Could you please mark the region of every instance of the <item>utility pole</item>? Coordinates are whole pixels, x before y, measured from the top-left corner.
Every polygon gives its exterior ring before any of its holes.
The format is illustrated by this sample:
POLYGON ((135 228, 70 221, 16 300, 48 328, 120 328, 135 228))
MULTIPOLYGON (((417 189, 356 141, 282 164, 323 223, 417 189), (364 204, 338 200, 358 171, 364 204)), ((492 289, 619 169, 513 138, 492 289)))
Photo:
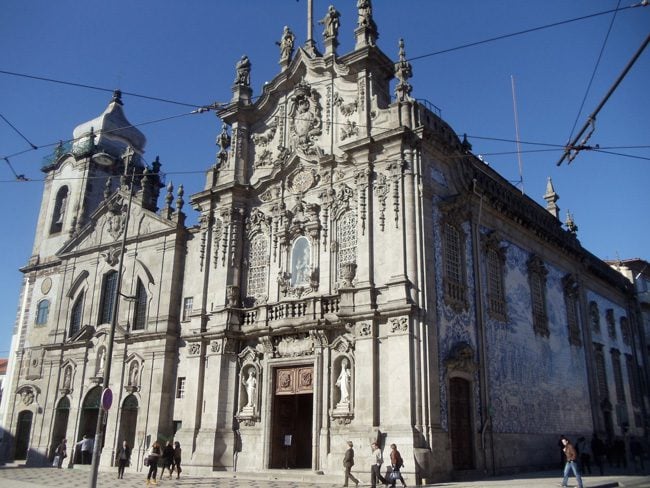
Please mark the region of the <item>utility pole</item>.
POLYGON ((570 164, 580 151, 584 149, 592 149, 586 144, 595 130, 595 121, 597 115, 640 56, 645 48, 650 42, 650 34, 644 41, 607 93, 593 113, 588 117, 587 121, 580 131, 576 136, 571 143, 565 146, 565 150, 562 156, 556 165, 560 166, 564 160, 568 158, 568 164, 570 164), (590 127, 591 130, 578 145, 578 142, 582 136, 590 127))
MULTIPOLYGON (((133 164, 131 170, 131 178, 128 185, 129 193, 128 203, 125 217, 122 237, 117 275, 117 280, 114 293, 113 304, 110 327, 103 378, 103 387, 97 422, 93 449, 91 470, 88 484, 89 488, 96 488, 100 456, 104 440, 104 432, 107 420, 110 404, 105 407, 105 396, 109 391, 108 396, 112 395, 109 390, 109 386, 112 363, 113 346, 119 308, 119 301, 126 248, 127 232, 133 196, 133 192, 135 169, 135 164, 133 164)), ((126 150, 124 156, 125 167, 124 174, 128 172, 129 166, 131 166, 134 150, 129 146, 126 150)))

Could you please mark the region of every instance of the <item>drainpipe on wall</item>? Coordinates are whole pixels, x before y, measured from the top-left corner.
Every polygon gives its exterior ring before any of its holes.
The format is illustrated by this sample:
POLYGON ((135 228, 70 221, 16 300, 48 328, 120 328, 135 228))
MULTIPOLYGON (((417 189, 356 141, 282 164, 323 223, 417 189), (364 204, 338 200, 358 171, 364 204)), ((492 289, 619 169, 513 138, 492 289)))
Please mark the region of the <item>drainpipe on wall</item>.
MULTIPOLYGON (((480 352, 479 359, 479 370, 481 386, 480 390, 481 396, 481 447, 483 458, 484 471, 487 472, 487 449, 485 439, 487 428, 491 421, 491 416, 488 411, 489 407, 488 382, 488 378, 486 358, 487 358, 484 330, 484 309, 482 293, 482 279, 480 261, 480 226, 482 214, 483 194, 478 192, 476 179, 473 179, 472 186, 472 191, 475 196, 479 197, 479 208, 476 222, 472 224, 472 238, 473 244, 472 248, 474 273, 477 334, 480 352)), ((492 456, 491 460, 492 470, 492 475, 496 474, 495 470, 494 453, 492 448, 492 456)), ((491 445, 493 445, 493 433, 490 429, 491 445)))

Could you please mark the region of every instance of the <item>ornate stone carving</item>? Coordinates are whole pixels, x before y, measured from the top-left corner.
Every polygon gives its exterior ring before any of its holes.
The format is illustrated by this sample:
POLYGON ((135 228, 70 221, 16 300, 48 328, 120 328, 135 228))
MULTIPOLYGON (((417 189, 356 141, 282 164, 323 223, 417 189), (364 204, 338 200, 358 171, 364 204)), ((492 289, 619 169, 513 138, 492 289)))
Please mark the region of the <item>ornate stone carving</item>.
POLYGON ((190 343, 188 347, 188 354, 194 356, 200 354, 201 349, 201 345, 198 343, 190 343))
POLYGON ((124 229, 126 221, 126 214, 127 208, 124 202, 120 197, 110 203, 108 208, 108 212, 106 216, 106 227, 108 234, 116 240, 120 238, 124 229))
POLYGON ((390 184, 387 177, 383 174, 379 173, 376 176, 374 183, 374 192, 377 196, 379 204, 379 216, 380 228, 383 232, 385 229, 385 214, 387 198, 390 190, 390 184))
POLYGON ((358 336, 362 337, 366 337, 371 335, 372 333, 372 323, 370 322, 361 322, 356 325, 356 332, 358 336))
POLYGON ((342 277, 341 287, 345 288, 354 287, 353 282, 356 275, 357 264, 354 262, 348 262, 341 265, 342 274, 341 279, 342 277))
POLYGON ((408 324, 409 322, 408 317, 401 317, 397 318, 393 318, 389 320, 390 326, 390 333, 401 332, 406 332, 408 329, 408 324))
POLYGON ((313 355, 314 348, 313 339, 309 337, 286 336, 279 339, 276 346, 276 350, 279 356, 284 357, 295 357, 309 355, 313 355))
POLYGON ((322 120, 321 116, 322 108, 319 101, 319 95, 317 91, 312 89, 310 85, 304 81, 298 84, 290 101, 289 120, 289 131, 292 143, 297 150, 308 156, 320 156, 324 153, 316 144, 316 138, 322 134, 322 120))
POLYGON ((298 172, 291 177, 289 181, 289 191, 294 194, 302 194, 306 192, 310 189, 316 184, 318 176, 315 169, 308 169, 304 168, 298 172))
POLYGON ((352 121, 348 119, 345 124, 341 129, 341 134, 340 139, 343 140, 347 139, 349 137, 358 135, 358 128, 356 122, 352 121))
POLYGON ((254 144, 257 146, 265 147, 268 146, 275 136, 277 130, 278 124, 278 117, 274 117, 270 123, 267 130, 260 134, 252 134, 251 138, 254 144))
POLYGON ((447 368, 448 372, 455 371, 470 373, 470 374, 475 371, 477 366, 474 360, 474 351, 471 345, 466 342, 457 342, 451 349, 445 360, 445 365, 447 368))
POLYGON ((34 388, 27 386, 21 388, 18 392, 23 404, 27 406, 31 405, 35 400, 35 393, 34 388))
POLYGON ((116 247, 114 248, 110 248, 106 250, 101 252, 100 255, 105 261, 109 266, 113 267, 117 265, 119 261, 119 258, 121 254, 121 247, 116 247))
POLYGON ((222 348, 221 341, 217 340, 213 340, 210 345, 210 349, 212 353, 220 353, 222 348))

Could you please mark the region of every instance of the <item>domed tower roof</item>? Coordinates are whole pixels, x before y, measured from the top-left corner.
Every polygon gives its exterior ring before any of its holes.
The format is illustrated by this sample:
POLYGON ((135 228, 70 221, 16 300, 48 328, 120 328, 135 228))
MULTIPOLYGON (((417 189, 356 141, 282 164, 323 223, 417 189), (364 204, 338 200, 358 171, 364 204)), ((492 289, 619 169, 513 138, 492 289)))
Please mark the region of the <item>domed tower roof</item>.
POLYGON ((76 127, 73 132, 74 141, 73 148, 74 153, 82 151, 89 144, 89 135, 94 134, 94 144, 97 150, 118 157, 122 155, 127 147, 131 146, 137 154, 143 154, 146 143, 146 139, 143 133, 131 124, 126 118, 122 108, 121 91, 116 90, 111 101, 105 111, 97 117, 76 127))

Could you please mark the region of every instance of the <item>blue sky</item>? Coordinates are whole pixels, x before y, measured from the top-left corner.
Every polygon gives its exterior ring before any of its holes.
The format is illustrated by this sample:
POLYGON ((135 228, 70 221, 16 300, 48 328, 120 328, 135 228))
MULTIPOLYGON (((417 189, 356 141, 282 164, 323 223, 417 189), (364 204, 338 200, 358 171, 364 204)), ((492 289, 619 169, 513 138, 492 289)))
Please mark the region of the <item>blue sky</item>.
MULTIPOLYGON (((434 103, 458 134, 467 133, 474 151, 507 179, 519 181, 511 79, 515 79, 524 192, 542 205, 547 177, 552 176, 564 221, 569 209, 579 227, 578 237, 585 248, 603 259, 650 258, 649 243, 650 107, 650 47, 646 50, 601 111, 590 144, 599 145, 602 151, 584 151, 569 165, 555 166, 563 146, 581 127, 649 33, 650 7, 631 8, 605 15, 590 15, 617 8, 618 0, 549 0, 542 2, 515 0, 374 0, 374 17, 379 29, 379 48, 396 60, 399 38, 404 37, 407 56, 413 59, 413 96, 434 103), (479 41, 585 16, 590 18, 441 54, 436 53, 479 41), (589 92, 587 88, 611 24, 611 29, 589 92)), ((229 101, 236 60, 246 53, 253 63, 251 79, 255 95, 279 72, 277 46, 284 24, 292 28, 300 45, 305 42, 307 2, 290 0, 201 1, 145 0, 134 1, 6 0, 0 8, 0 70, 107 88, 195 105, 229 101)), ((5 161, 0 160, 0 203, 6 223, 0 239, 0 284, 0 358, 8 354, 21 283, 20 269, 31 255, 42 186, 41 162, 57 141, 71 138, 74 127, 102 113, 112 95, 108 92, 51 83, 0 73, 0 113, 38 149, 8 158, 15 171, 31 181, 18 183, 5 161)), ((222 124, 212 113, 183 116, 139 127, 148 138, 145 157, 150 162, 159 154, 168 181, 185 186, 187 196, 203 189, 203 171, 213 164, 217 147, 213 144, 222 124)), ((191 107, 124 95, 124 110, 135 125, 191 112, 191 107)), ((352 51, 356 18, 355 1, 314 1, 314 18, 322 18, 331 2, 341 13, 339 55, 352 51)), ((30 149, 30 145, 4 121, 0 119, 0 158, 30 149)), ((315 38, 322 48, 322 26, 314 25, 315 38)), ((192 224, 196 214, 186 206, 192 224)), ((620 8, 635 4, 621 0, 620 8)))

